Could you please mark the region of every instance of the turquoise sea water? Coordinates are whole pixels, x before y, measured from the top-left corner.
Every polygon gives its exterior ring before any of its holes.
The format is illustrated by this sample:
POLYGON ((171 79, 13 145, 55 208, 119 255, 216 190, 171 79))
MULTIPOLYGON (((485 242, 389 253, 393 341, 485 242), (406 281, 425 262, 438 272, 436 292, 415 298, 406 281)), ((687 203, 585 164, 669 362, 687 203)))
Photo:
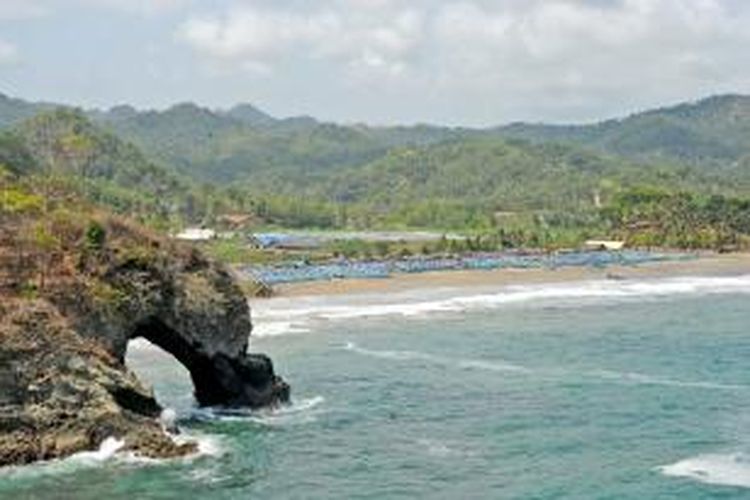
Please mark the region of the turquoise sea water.
POLYGON ((750 277, 732 278, 686 278, 656 281, 611 281, 491 288, 435 289, 382 297, 279 299, 254 304, 257 329, 252 348, 272 354, 278 369, 293 385, 295 405, 278 411, 249 414, 198 410, 192 406, 190 381, 179 366, 146 344, 133 345, 128 362, 155 387, 162 403, 174 409, 186 433, 202 441, 204 454, 188 460, 148 463, 102 452, 50 464, 0 471, 0 498, 471 498, 635 498, 750 498, 750 277))

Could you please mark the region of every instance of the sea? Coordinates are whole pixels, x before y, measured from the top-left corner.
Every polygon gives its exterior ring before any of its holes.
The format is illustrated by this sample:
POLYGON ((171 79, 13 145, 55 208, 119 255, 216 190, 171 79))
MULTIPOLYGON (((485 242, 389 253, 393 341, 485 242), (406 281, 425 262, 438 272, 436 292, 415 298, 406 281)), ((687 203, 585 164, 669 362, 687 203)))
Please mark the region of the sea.
POLYGON ((126 361, 142 380, 153 386, 169 418, 176 419, 183 430, 182 439, 198 440, 201 452, 187 458, 163 461, 147 460, 121 452, 117 435, 107 440, 100 450, 53 462, 0 469, 0 499, 227 499, 250 498, 309 499, 507 499, 730 499, 750 497, 750 276, 693 277, 633 279, 487 287, 433 288, 391 294, 281 298, 253 301, 254 330, 250 348, 269 354, 293 390, 293 403, 287 407, 250 412, 195 407, 189 375, 173 359, 143 341, 132 341, 126 361))

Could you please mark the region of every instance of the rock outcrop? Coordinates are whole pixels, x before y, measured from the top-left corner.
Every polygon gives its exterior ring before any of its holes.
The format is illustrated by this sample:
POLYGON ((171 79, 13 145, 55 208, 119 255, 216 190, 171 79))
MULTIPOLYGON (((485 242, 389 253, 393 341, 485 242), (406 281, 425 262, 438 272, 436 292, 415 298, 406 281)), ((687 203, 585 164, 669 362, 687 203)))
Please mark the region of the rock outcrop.
POLYGON ((93 243, 62 255, 56 263, 57 271, 48 275, 44 288, 36 291, 31 298, 5 293, 0 310, 0 465, 67 456, 78 451, 95 449, 109 436, 124 440, 125 448, 150 457, 171 457, 191 452, 194 447, 189 444, 178 445, 163 431, 158 419, 161 407, 124 364, 128 341, 141 336, 173 355, 190 372, 198 404, 257 407, 279 404, 289 400, 289 386, 275 374, 271 360, 265 355, 247 353, 251 322, 246 298, 227 270, 191 248, 177 246, 117 221, 96 222, 98 236, 93 243))
POLYGON ((157 457, 179 456, 196 450, 193 444, 177 445, 161 428, 157 420, 161 409, 151 393, 143 388, 136 378, 124 369, 121 363, 95 341, 87 340, 77 334, 50 304, 40 301, 24 301, 3 304, 5 317, 0 334, 0 465, 21 464, 66 456, 80 451, 96 449, 108 436, 123 440, 126 448, 146 456, 157 457))

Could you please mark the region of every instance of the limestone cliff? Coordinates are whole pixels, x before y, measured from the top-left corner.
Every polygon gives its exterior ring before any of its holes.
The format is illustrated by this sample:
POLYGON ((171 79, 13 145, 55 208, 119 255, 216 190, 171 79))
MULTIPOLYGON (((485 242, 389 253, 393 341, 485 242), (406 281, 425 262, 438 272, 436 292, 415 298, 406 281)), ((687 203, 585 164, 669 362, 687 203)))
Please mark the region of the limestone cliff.
MULTIPOLYGON (((157 418, 162 408, 123 363, 128 341, 141 336, 170 353, 190 371, 198 404, 259 407, 278 404, 289 399, 289 386, 275 374, 269 357, 247 353, 251 324, 247 300, 226 269, 210 261, 191 248, 178 246, 120 221, 100 217, 68 228, 56 254, 29 261, 30 249, 15 252, 27 260, 0 288, 0 451, 0 465, 66 456, 77 451, 97 448, 108 435, 124 439, 126 448, 150 456, 173 456, 191 452, 191 445, 177 445, 162 431, 157 418)), ((8 237, 9 227, 23 227, 6 222, 6 240, 21 248, 20 238, 8 237)), ((6 250, 6 266, 11 258, 6 250)))

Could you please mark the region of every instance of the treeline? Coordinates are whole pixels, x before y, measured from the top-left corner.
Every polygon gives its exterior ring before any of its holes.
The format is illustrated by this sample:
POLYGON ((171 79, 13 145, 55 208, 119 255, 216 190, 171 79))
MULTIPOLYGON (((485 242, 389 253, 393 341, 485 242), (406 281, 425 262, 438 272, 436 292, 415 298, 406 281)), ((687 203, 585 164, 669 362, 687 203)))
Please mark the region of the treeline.
POLYGON ((619 194, 603 212, 602 217, 611 227, 613 233, 625 239, 633 246, 654 247, 701 248, 726 249, 746 248, 750 242, 750 200, 734 198, 718 195, 705 195, 686 192, 672 192, 652 187, 644 187, 619 194))

